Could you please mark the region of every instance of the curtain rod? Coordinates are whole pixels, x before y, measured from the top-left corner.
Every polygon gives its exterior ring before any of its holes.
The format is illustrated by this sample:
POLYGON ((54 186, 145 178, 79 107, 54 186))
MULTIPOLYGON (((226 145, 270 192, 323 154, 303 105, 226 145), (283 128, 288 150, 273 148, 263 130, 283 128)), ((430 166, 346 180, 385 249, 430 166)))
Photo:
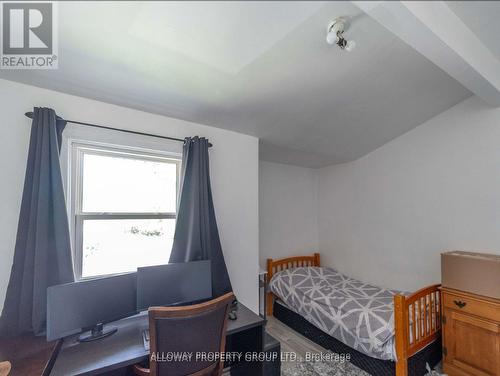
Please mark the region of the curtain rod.
MULTIPOLYGON (((166 139, 181 142, 186 141, 183 139, 153 134, 135 131, 130 130, 122 129, 106 126, 95 124, 65 119, 61 119, 68 123, 70 123, 98 128, 112 130, 139 135, 152 137, 166 139)), ((25 116, 33 120, 33 112, 25 112, 25 116)), ((212 147, 211 142, 207 146, 212 147)))

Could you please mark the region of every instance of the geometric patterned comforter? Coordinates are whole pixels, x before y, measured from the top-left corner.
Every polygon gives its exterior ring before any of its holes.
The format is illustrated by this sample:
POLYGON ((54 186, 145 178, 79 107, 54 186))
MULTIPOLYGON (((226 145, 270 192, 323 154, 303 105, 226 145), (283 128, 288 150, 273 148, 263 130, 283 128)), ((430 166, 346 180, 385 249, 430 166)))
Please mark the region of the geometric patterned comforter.
POLYGON ((270 289, 276 295, 291 309, 321 330, 351 347, 371 357, 386 360, 395 360, 393 296, 401 291, 384 289, 362 282, 344 275, 331 268, 321 267, 299 267, 281 271, 275 274, 270 282, 270 289))

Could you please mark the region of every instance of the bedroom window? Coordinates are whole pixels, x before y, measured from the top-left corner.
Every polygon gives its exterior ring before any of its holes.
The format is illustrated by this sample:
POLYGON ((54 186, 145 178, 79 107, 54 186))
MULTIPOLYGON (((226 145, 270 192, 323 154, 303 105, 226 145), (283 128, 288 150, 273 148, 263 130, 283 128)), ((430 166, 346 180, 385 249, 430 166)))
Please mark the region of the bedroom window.
POLYGON ((160 153, 147 152, 142 150, 73 143, 71 153, 72 164, 71 171, 71 215, 74 222, 72 227, 73 235, 75 273, 78 279, 135 271, 137 267, 168 263, 173 240, 176 215, 180 160, 160 153))

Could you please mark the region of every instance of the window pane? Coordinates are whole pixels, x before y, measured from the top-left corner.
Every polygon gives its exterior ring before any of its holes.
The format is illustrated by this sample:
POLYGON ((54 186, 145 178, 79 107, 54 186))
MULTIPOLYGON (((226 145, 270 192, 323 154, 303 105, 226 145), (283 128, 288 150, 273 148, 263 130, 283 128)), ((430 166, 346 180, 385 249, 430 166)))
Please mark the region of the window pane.
POLYGON ((175 219, 127 219, 125 220, 84 220, 83 228, 82 277, 88 277, 107 274, 135 271, 137 267, 164 264, 168 263, 173 241, 175 219))
POLYGON ((174 163, 136 159, 114 156, 106 156, 90 154, 85 154, 83 159, 83 190, 82 211, 87 212, 176 212, 176 167, 174 163))

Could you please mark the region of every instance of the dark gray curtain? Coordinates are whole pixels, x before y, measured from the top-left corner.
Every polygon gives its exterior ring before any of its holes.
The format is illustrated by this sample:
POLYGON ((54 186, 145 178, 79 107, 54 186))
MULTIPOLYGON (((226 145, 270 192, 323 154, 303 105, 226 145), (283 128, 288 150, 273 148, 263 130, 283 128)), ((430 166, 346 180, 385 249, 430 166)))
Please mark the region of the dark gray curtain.
POLYGON ((62 132, 66 123, 58 118, 53 110, 48 108, 35 108, 33 118, 24 186, 15 247, 14 258, 5 302, 0 323, 0 334, 5 335, 14 335, 25 333, 43 334, 46 322, 46 291, 48 286, 74 281, 71 256, 69 230, 59 159, 62 132))
POLYGON ((204 138, 195 137, 186 138, 183 149, 183 155, 181 173, 180 199, 173 246, 170 258, 170 263, 203 260, 211 260, 212 270, 212 285, 213 297, 217 297, 233 290, 232 289, 223 255, 216 220, 210 182, 209 169, 208 140, 204 138))

